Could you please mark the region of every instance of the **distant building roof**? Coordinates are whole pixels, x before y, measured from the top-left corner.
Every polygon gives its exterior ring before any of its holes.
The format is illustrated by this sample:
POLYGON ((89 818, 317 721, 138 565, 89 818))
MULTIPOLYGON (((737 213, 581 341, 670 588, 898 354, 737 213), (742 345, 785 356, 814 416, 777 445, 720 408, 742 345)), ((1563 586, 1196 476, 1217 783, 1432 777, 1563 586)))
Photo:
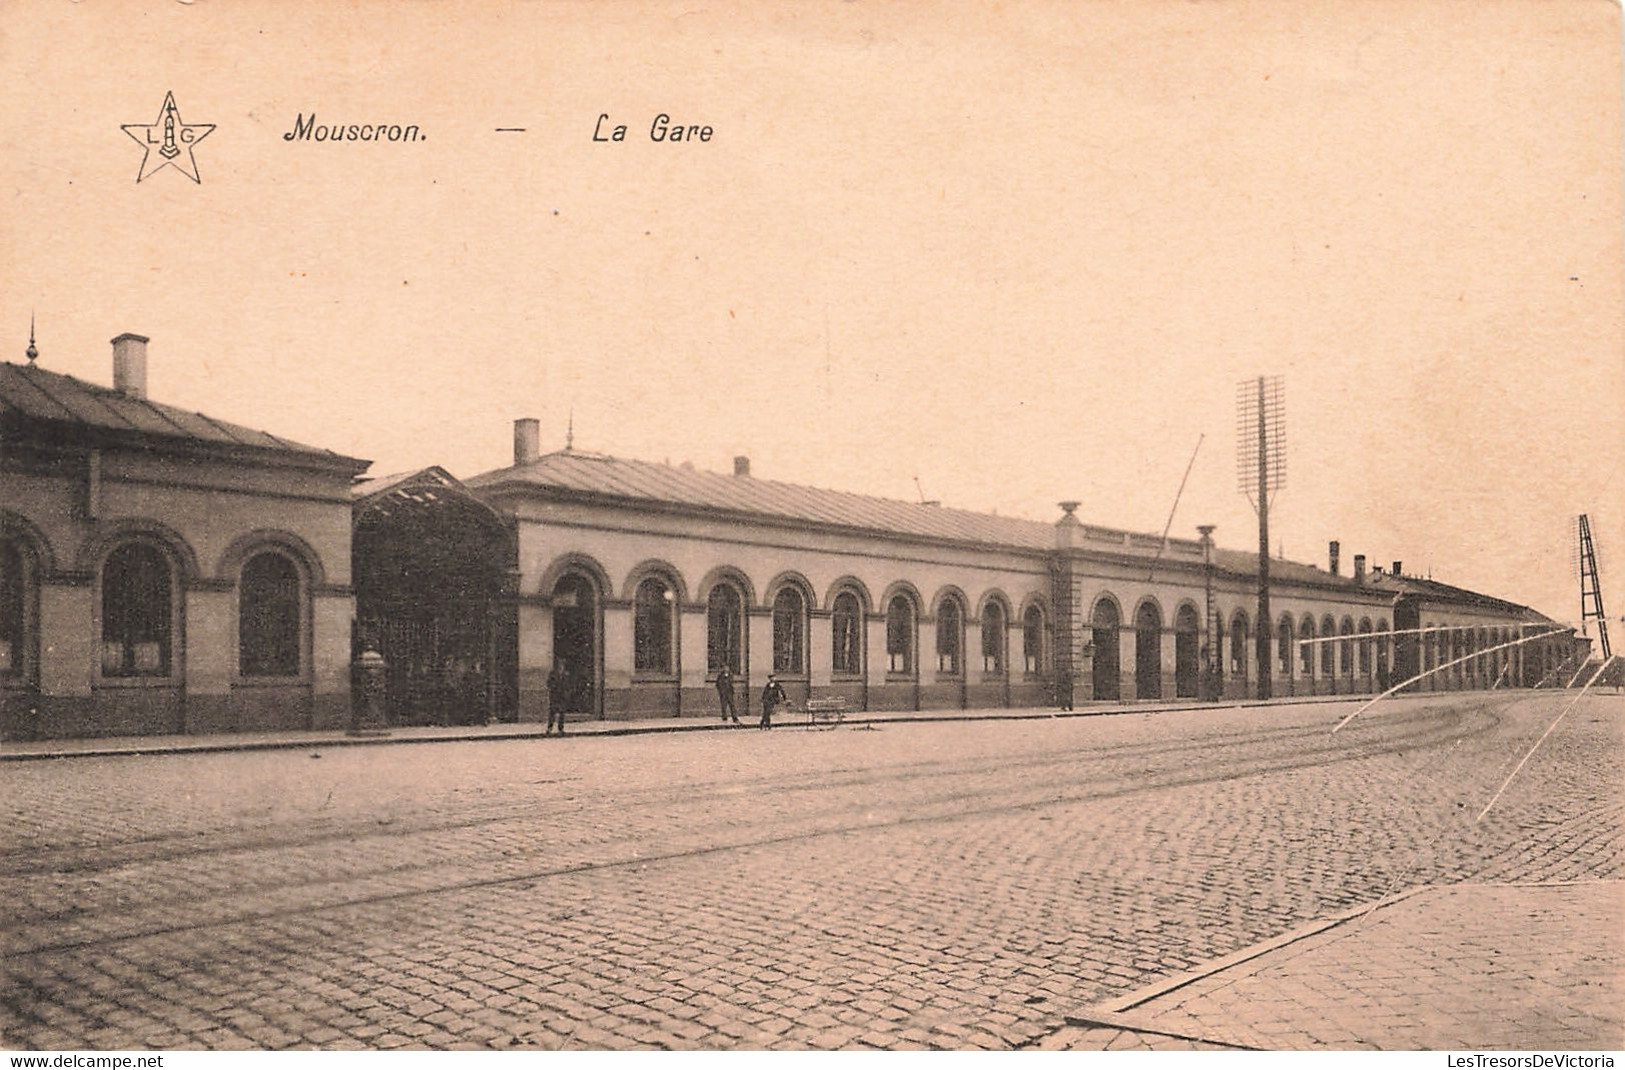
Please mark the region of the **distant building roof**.
POLYGON ((35 366, 0 362, 0 419, 28 424, 96 431, 117 435, 150 436, 225 447, 244 447, 296 455, 364 470, 367 462, 241 426, 130 395, 35 366))
POLYGON ((1428 578, 1415 577, 1388 573, 1376 573, 1371 578, 1371 585, 1393 592, 1398 597, 1413 596, 1423 598, 1433 602, 1469 606, 1504 614, 1521 615, 1533 621, 1550 621, 1548 617, 1526 606, 1428 578))
MULTIPOLYGON (((741 475, 727 475, 694 468, 620 459, 577 449, 548 453, 532 463, 488 472, 468 479, 464 485, 477 492, 536 491, 554 497, 662 506, 745 519, 756 518, 930 540, 971 544, 1033 552, 1049 552, 1057 547, 1054 523, 835 491, 741 475)), ((1160 557, 1163 563, 1189 565, 1200 560, 1200 543, 1189 539, 1169 539, 1166 551, 1161 537, 1082 524, 1077 547, 1090 553, 1133 558, 1150 565, 1160 557)), ((1343 588, 1352 593, 1362 589, 1349 577, 1335 576, 1311 566, 1271 559, 1272 576, 1280 581, 1343 588)), ((1237 575, 1257 575, 1257 555, 1215 548, 1215 569, 1237 575)))

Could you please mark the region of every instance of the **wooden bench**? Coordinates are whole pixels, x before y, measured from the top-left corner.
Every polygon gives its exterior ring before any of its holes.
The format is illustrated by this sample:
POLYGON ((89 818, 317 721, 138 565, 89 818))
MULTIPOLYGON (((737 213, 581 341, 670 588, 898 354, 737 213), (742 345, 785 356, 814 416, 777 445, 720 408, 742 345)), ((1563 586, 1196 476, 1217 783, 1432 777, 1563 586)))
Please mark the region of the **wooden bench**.
POLYGON ((844 721, 847 704, 844 698, 837 696, 825 698, 814 698, 807 701, 806 707, 809 717, 809 724, 816 727, 821 724, 832 727, 844 721))

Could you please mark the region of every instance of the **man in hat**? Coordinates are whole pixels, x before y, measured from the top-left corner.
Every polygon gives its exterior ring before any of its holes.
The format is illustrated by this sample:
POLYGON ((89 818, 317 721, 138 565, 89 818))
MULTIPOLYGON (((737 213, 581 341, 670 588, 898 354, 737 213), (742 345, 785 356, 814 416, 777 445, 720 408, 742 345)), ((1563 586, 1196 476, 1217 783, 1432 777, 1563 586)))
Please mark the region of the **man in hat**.
POLYGON ((558 658, 549 674, 547 683, 549 695, 548 719, 544 735, 552 735, 556 723, 559 736, 565 735, 565 695, 569 678, 565 659, 558 658))
POLYGON ((720 667, 715 679, 715 687, 719 697, 721 709, 721 719, 725 722, 731 719, 734 724, 740 723, 735 704, 735 683, 734 678, 729 667, 725 664, 720 667))
POLYGON ((770 674, 761 696, 762 715, 759 727, 764 730, 772 728, 771 718, 775 708, 788 702, 786 693, 774 674, 770 674))

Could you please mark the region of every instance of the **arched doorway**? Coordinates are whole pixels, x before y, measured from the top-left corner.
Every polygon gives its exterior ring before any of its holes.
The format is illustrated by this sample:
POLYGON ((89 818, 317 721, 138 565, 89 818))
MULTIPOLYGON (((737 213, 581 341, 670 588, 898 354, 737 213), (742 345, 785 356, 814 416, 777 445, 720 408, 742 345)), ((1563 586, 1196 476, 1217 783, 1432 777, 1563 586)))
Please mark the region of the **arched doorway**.
POLYGON ((355 504, 352 556, 358 623, 357 642, 381 652, 387 664, 386 705, 390 724, 472 724, 517 718, 517 539, 509 522, 442 469, 430 468, 404 478, 378 480, 355 504))
POLYGON ((598 670, 601 646, 599 637, 600 605, 598 593, 592 581, 581 573, 567 572, 556 582, 551 596, 553 633, 553 663, 556 669, 548 700, 552 709, 562 709, 566 715, 594 718, 598 715, 598 670))
POLYGON ((1135 663, 1136 699, 1162 698, 1160 645, 1162 631, 1160 613, 1153 603, 1144 601, 1136 612, 1135 625, 1135 663))
POLYGON ((1197 698, 1199 675, 1199 627, 1196 610, 1192 606, 1184 605, 1177 611, 1175 626, 1176 651, 1175 682, 1176 698, 1197 698))
POLYGON ((1121 696, 1120 653, 1120 616, 1116 604, 1104 597, 1096 605, 1092 615, 1093 671, 1093 697, 1097 700, 1119 700, 1121 696))

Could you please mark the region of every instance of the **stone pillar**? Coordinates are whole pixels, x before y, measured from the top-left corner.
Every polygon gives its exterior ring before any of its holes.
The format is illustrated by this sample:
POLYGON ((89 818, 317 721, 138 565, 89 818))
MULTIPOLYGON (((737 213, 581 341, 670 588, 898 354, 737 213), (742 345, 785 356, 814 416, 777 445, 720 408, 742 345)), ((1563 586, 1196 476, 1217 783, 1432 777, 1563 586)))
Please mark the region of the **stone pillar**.
POLYGON ((770 609, 747 609, 745 624, 750 638, 746 645, 749 661, 740 674, 743 689, 742 700, 759 715, 760 711, 759 696, 768 676, 773 670, 773 623, 770 609))
POLYGON ((93 610, 93 586, 87 581, 81 584, 43 583, 40 588, 38 666, 39 697, 37 715, 23 714, 33 722, 26 726, 27 733, 43 739, 88 734, 94 718, 94 696, 91 684, 100 652, 99 636, 95 632, 97 618, 93 610))
POLYGON ((518 632, 517 671, 518 701, 517 720, 522 723, 545 723, 548 717, 550 700, 548 678, 553 666, 553 610, 532 600, 522 600, 517 607, 517 628, 518 632))
POLYGON ((684 716, 716 716, 721 706, 714 689, 708 682, 708 621, 705 604, 694 606, 683 606, 678 611, 678 628, 681 656, 680 686, 682 691, 681 712, 684 716))
POLYGON ((633 610, 629 603, 624 605, 606 605, 603 618, 604 635, 603 640, 603 709, 607 717, 628 709, 633 671, 635 663, 633 610))
POLYGON ((808 656, 811 686, 816 689, 830 686, 833 672, 833 618, 828 612, 812 614, 808 637, 808 656))
POLYGON ((345 725, 351 709, 351 624, 355 614, 355 603, 352 594, 317 594, 313 602, 311 649, 312 693, 311 723, 314 728, 337 729, 345 725))
MULTIPOLYGON (((884 612, 877 614, 870 614, 866 622, 865 635, 865 661, 864 665, 867 693, 873 696, 883 693, 889 665, 889 657, 887 651, 887 621, 884 612)), ((871 708, 874 703, 871 696, 871 708)))
MULTIPOLYGON (((236 628, 232 590, 186 588, 182 590, 185 645, 183 686, 185 715, 181 727, 189 733, 230 731, 240 727, 231 707, 231 689, 234 672, 233 658, 236 628)), ((306 727, 307 711, 293 711, 293 722, 285 725, 289 729, 306 727)))

